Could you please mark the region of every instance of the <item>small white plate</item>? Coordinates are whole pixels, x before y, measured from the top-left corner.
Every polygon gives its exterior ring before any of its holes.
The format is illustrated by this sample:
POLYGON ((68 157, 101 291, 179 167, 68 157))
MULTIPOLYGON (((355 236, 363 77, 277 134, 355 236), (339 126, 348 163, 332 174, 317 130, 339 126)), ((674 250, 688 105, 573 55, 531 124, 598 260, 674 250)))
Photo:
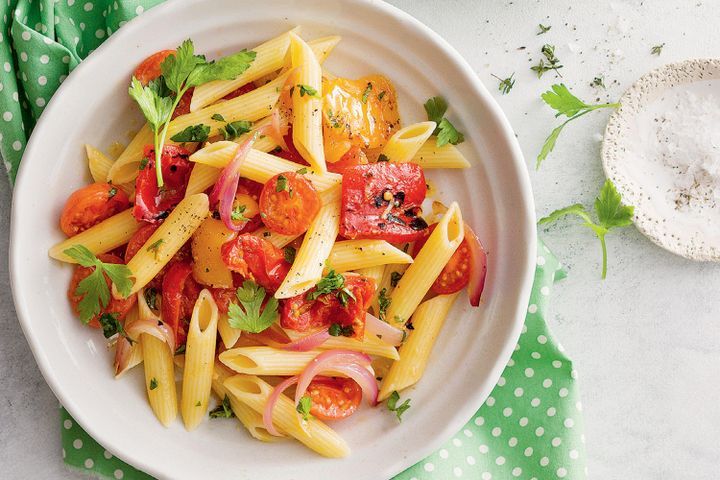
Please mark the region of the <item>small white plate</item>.
POLYGON ((390 477, 430 454, 471 418, 495 385, 517 342, 526 312, 535 265, 536 239, 534 208, 525 163, 507 120, 467 63, 446 42, 410 16, 380 1, 288 0, 240 3, 235 0, 172 0, 145 13, 115 34, 69 76, 43 113, 25 152, 13 199, 10 265, 14 298, 21 325, 49 386, 82 427, 111 453, 156 477, 179 479, 294 479, 345 478, 376 480, 390 477), (293 441, 268 445, 251 439, 235 421, 207 421, 190 434, 179 421, 163 429, 148 406, 140 367, 118 382, 111 374, 111 356, 100 333, 82 326, 72 313, 65 295, 72 269, 47 257, 48 248, 62 238, 57 221, 68 194, 89 181, 83 143, 104 147, 142 124, 138 110, 126 94, 132 69, 148 54, 174 46, 190 36, 199 51, 214 56, 259 44, 299 24, 306 39, 337 33, 344 38, 328 61, 328 70, 353 78, 376 71, 387 75, 397 87, 404 122, 424 120, 423 101, 440 93, 449 101, 451 118, 467 138, 460 147, 474 165, 466 171, 434 171, 427 173, 443 199, 459 201, 465 218, 489 250, 489 269, 483 307, 471 310, 465 295, 459 298, 436 344, 423 380, 403 396, 412 398, 412 407, 400 423, 383 408, 361 408, 352 418, 334 425, 353 450, 348 458, 333 461, 320 457, 293 441))
POLYGON ((658 245, 672 252, 693 260, 720 261, 720 186, 708 179, 720 176, 720 165, 705 165, 708 172, 715 171, 713 176, 688 174, 678 156, 701 162, 705 153, 714 148, 716 159, 720 148, 720 59, 697 59, 666 65, 641 77, 620 99, 621 106, 611 117, 606 127, 602 150, 603 166, 606 174, 616 185, 625 203, 636 206, 634 222, 638 229, 658 245), (686 126, 679 120, 681 116, 693 118, 686 126), (713 135, 707 134, 709 125, 712 129, 713 135))

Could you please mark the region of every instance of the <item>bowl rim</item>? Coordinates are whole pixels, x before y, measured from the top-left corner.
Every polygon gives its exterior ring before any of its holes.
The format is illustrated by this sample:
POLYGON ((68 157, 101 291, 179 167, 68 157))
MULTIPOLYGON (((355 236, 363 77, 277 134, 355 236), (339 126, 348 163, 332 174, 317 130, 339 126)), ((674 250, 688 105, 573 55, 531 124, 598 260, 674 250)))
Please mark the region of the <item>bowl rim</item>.
MULTIPOLYGON (((510 358, 522 328, 534 278, 537 249, 537 233, 534 203, 529 175, 522 152, 509 122, 497 103, 468 63, 449 43, 427 26, 404 11, 381 0, 343 0, 344 4, 359 5, 404 23, 434 44, 461 72, 467 85, 473 88, 465 94, 475 97, 487 110, 496 123, 502 136, 496 140, 503 142, 511 153, 510 158, 504 159, 517 182, 519 203, 513 223, 518 236, 523 236, 526 247, 521 251, 514 252, 524 266, 523 277, 519 282, 518 301, 514 308, 514 318, 508 318, 507 322, 513 322, 510 335, 495 359, 488 377, 474 389, 453 417, 454 421, 446 423, 438 435, 427 440, 425 447, 386 465, 378 474, 389 478, 400 473, 423 459, 436 450, 474 415, 491 392, 510 358)), ((43 376, 57 398, 73 417, 92 438, 105 448, 114 445, 111 433, 97 428, 64 390, 38 340, 32 335, 28 307, 21 291, 16 286, 19 281, 17 273, 22 261, 18 244, 18 226, 19 210, 16 205, 18 195, 13 195, 10 233, 9 256, 10 281, 15 307, 20 325, 43 376)), ((105 51, 127 40, 137 31, 161 18, 168 12, 182 6, 186 8, 213 0, 168 0, 131 20, 117 31, 84 60, 60 86, 53 97, 60 97, 80 77, 94 66, 105 51)), ((159 466, 141 458, 130 457, 124 452, 117 452, 117 457, 138 469, 158 477, 168 475, 159 466)), ((51 128, 48 119, 59 104, 51 99, 35 127, 35 132, 51 128)), ((26 174, 28 162, 21 162, 15 184, 16 192, 30 188, 31 179, 26 174)), ((36 133, 29 140, 22 159, 34 156, 42 140, 36 133)))

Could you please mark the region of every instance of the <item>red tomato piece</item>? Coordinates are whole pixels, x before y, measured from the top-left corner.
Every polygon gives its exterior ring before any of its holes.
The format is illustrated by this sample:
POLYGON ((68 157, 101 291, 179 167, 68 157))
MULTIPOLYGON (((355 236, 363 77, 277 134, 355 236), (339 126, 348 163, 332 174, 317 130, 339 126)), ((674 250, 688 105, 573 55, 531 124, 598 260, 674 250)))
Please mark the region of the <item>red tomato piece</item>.
POLYGON ((175 119, 176 117, 190 113, 190 105, 194 90, 194 87, 191 87, 184 93, 175 109, 172 114, 171 119, 175 119))
POLYGON ((107 183, 93 183, 74 192, 68 198, 63 209, 60 220, 61 230, 69 237, 73 236, 122 211, 129 207, 129 200, 124 191, 107 183))
POLYGON ((192 169, 192 165, 188 158, 190 154, 186 149, 175 145, 165 145, 161 159, 164 184, 162 189, 158 188, 154 162, 155 155, 152 146, 145 146, 144 158, 148 160, 146 165, 138 174, 136 181, 136 193, 133 214, 138 220, 156 223, 167 217, 170 212, 184 197, 189 177, 192 169))
POLYGON ((300 174, 293 172, 285 172, 274 176, 268 180, 263 188, 260 198, 259 205, 263 221, 270 230, 285 235, 298 235, 306 231, 310 224, 317 214, 321 206, 321 201, 319 196, 312 184, 300 174))
POLYGON ((232 99, 250 92, 257 88, 253 82, 250 82, 227 94, 223 99, 228 100, 232 99))
POLYGON ((142 85, 146 85, 151 81, 159 77, 162 74, 160 66, 165 59, 171 54, 175 54, 175 50, 161 50, 147 57, 135 70, 134 75, 141 83, 142 85))
POLYGON ((237 193, 245 194, 251 196, 258 203, 263 188, 263 184, 246 178, 241 177, 238 184, 237 193))
POLYGON ((175 332, 176 346, 184 344, 187 337, 187 329, 194 305, 200 292, 200 288, 192 277, 192 265, 188 262, 173 262, 163 277, 162 290, 162 319, 175 332))
POLYGON ((362 165, 346 169, 342 181, 342 201, 340 227, 340 235, 349 239, 382 239, 392 243, 414 241, 428 225, 418 215, 419 208, 426 196, 427 188, 422 168, 415 163, 399 163, 379 162, 374 164, 362 165))
MULTIPOLYGON (((431 291, 437 294, 449 294, 457 292, 461 290, 467 286, 470 279, 471 269, 472 263, 468 244, 467 235, 463 240, 458 248, 438 276, 431 287, 431 291)), ((424 245, 437 224, 433 224, 417 239, 414 245, 412 256, 415 257, 424 245)))
POLYGON ((344 274, 345 280, 345 287, 356 299, 348 298, 346 306, 342 304, 336 292, 320 295, 316 300, 308 300, 308 292, 280 302, 281 327, 303 332, 311 329, 328 326, 334 323, 344 326, 353 326, 353 333, 352 337, 360 339, 364 338, 365 315, 374 293, 376 287, 373 280, 365 276, 354 274, 344 274))
POLYGON ((224 262, 230 270, 239 273, 242 277, 252 280, 270 292, 275 292, 285 278, 291 266, 285 259, 284 252, 265 239, 248 234, 242 234, 221 246, 221 254, 224 262))
POLYGON ((309 166, 309 164, 302 156, 298 151, 294 145, 292 138, 292 125, 290 125, 286 134, 283 138, 287 146, 287 150, 281 150, 272 152, 274 155, 299 164, 309 166))
POLYGON ((219 312, 225 314, 227 313, 229 308, 229 304, 235 302, 236 304, 236 288, 210 288, 210 291, 217 305, 219 312))
POLYGON ((365 154, 359 146, 352 146, 336 163, 328 163, 327 167, 330 172, 344 174, 346 169, 359 165, 363 165, 368 164, 368 160, 365 154))
POLYGON ((360 386, 353 380, 349 378, 335 378, 323 376, 316 376, 311 382, 308 387, 306 395, 309 395, 312 401, 311 414, 321 420, 334 420, 346 418, 353 414, 357 409, 362 399, 362 391, 360 386))
MULTIPOLYGON (((132 295, 126 299, 117 299, 111 296, 110 300, 107 306, 98 314, 91 319, 88 325, 94 328, 100 328, 100 324, 98 320, 103 313, 112 313, 117 314, 119 320, 124 319, 129 310, 133 307, 137 299, 136 295, 132 295)), ((75 294, 79 282, 94 272, 94 267, 85 267, 77 265, 73 274, 68 290, 68 297, 74 312, 79 315, 78 305, 84 296, 75 294)), ((119 264, 123 263, 121 258, 111 254, 100 254, 98 259, 106 263, 119 264)), ((111 281, 105 274, 105 279, 109 288, 111 288, 111 281)))
POLYGON ((143 224, 135 233, 128 242, 125 253, 125 263, 129 262, 137 253, 159 226, 156 224, 143 224))

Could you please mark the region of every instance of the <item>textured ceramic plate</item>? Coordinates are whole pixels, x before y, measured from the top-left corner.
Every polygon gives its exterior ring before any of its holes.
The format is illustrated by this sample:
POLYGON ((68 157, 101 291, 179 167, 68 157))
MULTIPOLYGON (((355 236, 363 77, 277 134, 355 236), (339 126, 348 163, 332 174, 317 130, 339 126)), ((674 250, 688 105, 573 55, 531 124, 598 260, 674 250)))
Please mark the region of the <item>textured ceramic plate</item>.
POLYGON ((602 151, 603 166, 606 174, 615 184, 627 203, 635 206, 635 223, 638 229, 658 245, 672 252, 694 260, 720 261, 720 186, 715 178, 720 177, 719 167, 706 159, 717 158, 720 147, 720 59, 699 59, 666 65, 641 77, 620 99, 621 107, 611 117, 606 128, 602 151), (703 166, 689 170, 684 164, 689 161, 703 166))
POLYGON ((26 150, 13 199, 11 246, 11 277, 19 320, 44 376, 58 398, 88 433, 115 455, 159 478, 306 479, 330 478, 379 479, 390 477, 426 456, 457 431, 473 415, 493 388, 518 339, 527 306, 536 257, 534 209, 525 165, 508 122, 472 70, 447 43, 411 17, 381 2, 323 0, 243 2, 241 9, 235 0, 174 0, 150 10, 120 30, 69 76, 45 111, 26 150), (414 406, 401 423, 382 409, 365 408, 336 428, 353 449, 350 457, 340 460, 323 459, 293 441, 268 445, 253 440, 233 421, 209 421, 188 434, 179 420, 167 430, 158 423, 147 404, 140 368, 118 382, 111 375, 111 356, 100 333, 81 326, 71 312, 65 294, 72 269, 47 258, 47 249, 62 238, 57 225, 61 207, 70 192, 89 181, 83 150, 84 143, 105 147, 142 123, 126 92, 132 68, 151 52, 176 46, 187 37, 193 38, 198 51, 214 56, 253 46, 297 25, 302 25, 306 39, 335 33, 344 37, 326 65, 333 72, 352 77, 380 71, 395 81, 405 122, 425 119, 422 104, 431 95, 443 94, 451 106, 452 118, 467 137, 462 149, 474 166, 463 172, 429 172, 443 199, 460 201, 464 215, 489 250, 489 269, 484 306, 471 310, 464 295, 459 299, 436 345, 427 372, 418 386, 407 393, 414 406))

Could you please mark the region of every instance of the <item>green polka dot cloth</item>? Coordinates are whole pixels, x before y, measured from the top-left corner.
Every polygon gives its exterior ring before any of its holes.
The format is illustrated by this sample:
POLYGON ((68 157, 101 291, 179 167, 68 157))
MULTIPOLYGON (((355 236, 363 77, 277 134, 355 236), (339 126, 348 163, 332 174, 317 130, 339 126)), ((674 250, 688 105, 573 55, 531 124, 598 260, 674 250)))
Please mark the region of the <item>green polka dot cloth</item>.
MULTIPOLYGON (((540 242, 534 286, 523 331, 511 359, 491 395, 473 418, 437 452, 396 477, 401 480, 468 478, 485 480, 518 478, 533 480, 586 478, 581 412, 576 383, 577 375, 559 343, 553 340, 544 319, 553 282, 564 275, 556 259, 540 242)), ((24 148, 37 119, 55 91, 77 65, 110 35, 129 20, 163 0, 0 0, 2 23, 0 34, 0 151, 10 179, 14 181, 24 148)), ((63 458, 68 467, 99 478, 116 479, 147 479, 151 477, 122 462, 88 436, 65 410, 61 408, 63 458)))

